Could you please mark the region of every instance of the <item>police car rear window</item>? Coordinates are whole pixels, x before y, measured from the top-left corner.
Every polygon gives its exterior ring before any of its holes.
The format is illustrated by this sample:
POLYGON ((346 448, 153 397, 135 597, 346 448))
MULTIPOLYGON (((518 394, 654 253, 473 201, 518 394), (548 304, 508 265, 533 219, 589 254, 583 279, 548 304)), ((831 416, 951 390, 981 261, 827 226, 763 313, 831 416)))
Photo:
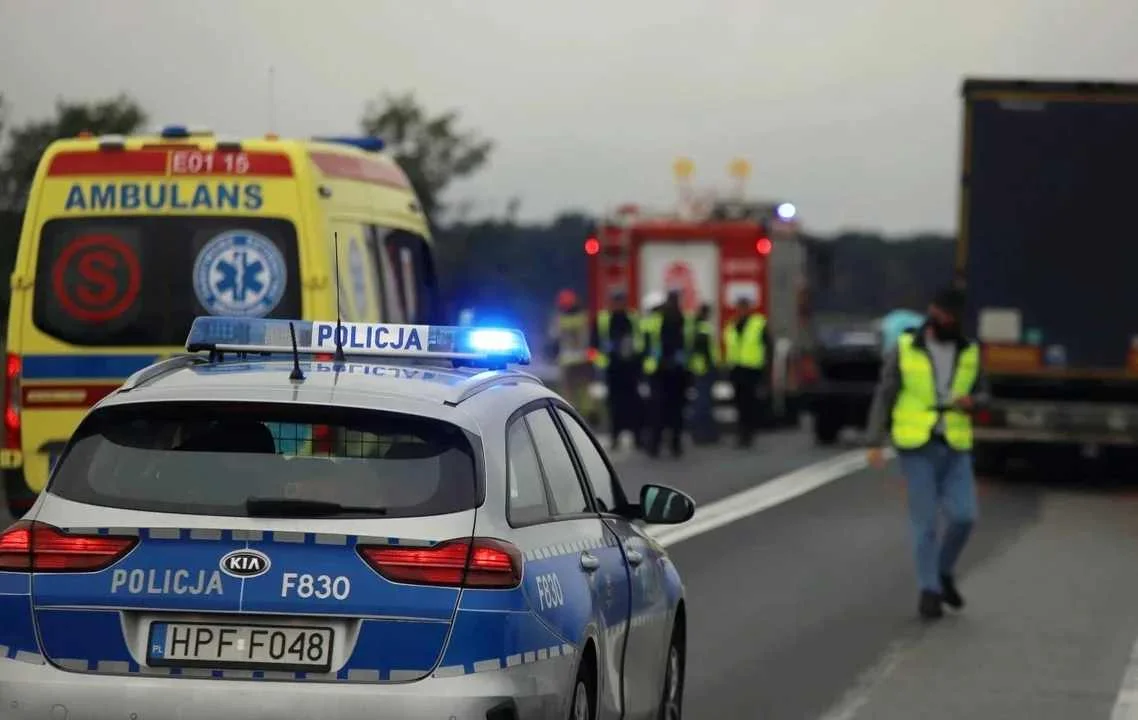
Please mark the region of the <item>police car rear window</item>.
POLYGON ((296 231, 292 223, 279 219, 194 216, 64 219, 48 221, 43 228, 38 252, 32 321, 42 331, 62 341, 82 346, 178 346, 184 342, 186 330, 196 315, 216 315, 289 318, 302 316, 296 231))
POLYGON ((480 503, 481 489, 473 447, 464 431, 444 421, 399 414, 302 405, 197 402, 193 403, 152 403, 108 407, 95 411, 81 424, 51 479, 50 492, 78 502, 137 510, 241 517, 258 513, 250 509, 250 499, 283 507, 285 516, 341 517, 354 516, 413 517, 451 513, 473 508, 480 503), (321 505, 309 511, 299 501, 355 508, 350 511, 335 511, 321 505))

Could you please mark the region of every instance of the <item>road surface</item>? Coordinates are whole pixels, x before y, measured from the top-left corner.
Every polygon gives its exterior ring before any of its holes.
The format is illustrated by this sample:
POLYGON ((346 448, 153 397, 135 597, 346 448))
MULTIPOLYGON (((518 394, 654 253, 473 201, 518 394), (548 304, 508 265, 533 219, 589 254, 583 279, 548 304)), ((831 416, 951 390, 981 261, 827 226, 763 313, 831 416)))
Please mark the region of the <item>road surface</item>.
POLYGON ((689 608, 689 651, 685 711, 688 718, 828 720, 1138 719, 1126 701, 1138 701, 1138 664, 1130 669, 1138 627, 1138 498, 1129 488, 1059 477, 1057 481, 984 481, 981 485, 981 521, 964 559, 960 582, 969 607, 929 627, 917 621, 903 487, 894 467, 883 473, 864 470, 860 452, 853 448, 815 449, 805 432, 766 434, 750 451, 697 449, 678 461, 645 459, 632 452, 618 453, 617 465, 630 496, 646 481, 672 484, 691 493, 701 505, 700 515, 681 529, 660 531, 685 579, 689 608))
MULTIPOLYGON (((669 549, 684 578, 688 594, 690 639, 686 712, 689 718, 883 720, 1138 718, 1138 711, 1124 707, 1127 698, 1138 703, 1138 658, 1121 693, 1138 634, 1138 497, 1124 484, 1089 483, 1069 477, 981 481, 981 522, 964 558, 959 585, 969 602, 965 610, 929 627, 917 619, 903 485, 894 466, 883 473, 862 469, 750 516, 671 544, 669 549)), ((627 485, 650 481, 675 484, 706 504, 799 466, 842 452, 853 468, 863 464, 858 451, 819 452, 800 433, 768 436, 756 451, 700 452, 677 464, 628 462, 622 472, 627 485)), ((809 471, 798 471, 789 485, 817 483, 809 471)), ((735 495, 727 506, 746 504, 735 495)))

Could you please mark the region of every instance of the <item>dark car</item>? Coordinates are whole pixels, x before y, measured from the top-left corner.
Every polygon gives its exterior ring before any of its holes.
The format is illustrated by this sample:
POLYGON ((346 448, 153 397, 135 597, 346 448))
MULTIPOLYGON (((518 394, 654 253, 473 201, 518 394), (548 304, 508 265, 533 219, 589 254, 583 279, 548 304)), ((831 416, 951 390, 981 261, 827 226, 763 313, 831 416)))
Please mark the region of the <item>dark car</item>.
POLYGON ((824 446, 836 443, 843 427, 864 428, 867 422, 869 409, 881 368, 883 339, 879 319, 853 318, 838 318, 814 322, 811 334, 807 365, 809 369, 804 380, 804 397, 807 409, 813 417, 813 430, 816 441, 824 446))

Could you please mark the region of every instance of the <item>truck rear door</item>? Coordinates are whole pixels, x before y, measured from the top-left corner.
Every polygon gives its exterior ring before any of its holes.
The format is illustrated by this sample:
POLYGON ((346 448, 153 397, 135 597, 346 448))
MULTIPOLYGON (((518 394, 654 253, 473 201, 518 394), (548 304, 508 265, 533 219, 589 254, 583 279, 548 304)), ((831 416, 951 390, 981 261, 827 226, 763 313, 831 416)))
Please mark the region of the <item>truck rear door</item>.
POLYGON ((974 317, 981 339, 1026 347, 1018 356, 1024 363, 1073 370, 1124 370, 1138 345, 1138 321, 1129 309, 1138 306, 1138 288, 1134 268, 1138 267, 1138 245, 1131 237, 1135 220, 1133 174, 1138 164, 1138 86, 1081 90, 1040 84, 1011 89, 975 83, 965 84, 969 133, 965 162, 965 218, 961 250, 974 317))

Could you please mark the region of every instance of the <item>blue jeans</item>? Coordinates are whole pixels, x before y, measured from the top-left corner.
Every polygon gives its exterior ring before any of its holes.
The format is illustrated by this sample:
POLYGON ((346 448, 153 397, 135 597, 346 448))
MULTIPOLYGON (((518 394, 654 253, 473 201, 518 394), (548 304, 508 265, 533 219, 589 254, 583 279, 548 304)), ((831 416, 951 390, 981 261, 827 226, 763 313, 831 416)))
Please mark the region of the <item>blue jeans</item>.
POLYGON ((920 589, 941 593, 940 576, 952 574, 977 518, 977 500, 971 453, 955 451, 941 440, 934 440, 918 450, 902 450, 898 454, 903 472, 907 479, 909 512, 914 539, 916 565, 920 589), (942 509, 945 515, 946 525, 942 538, 938 543, 939 513, 942 509))

